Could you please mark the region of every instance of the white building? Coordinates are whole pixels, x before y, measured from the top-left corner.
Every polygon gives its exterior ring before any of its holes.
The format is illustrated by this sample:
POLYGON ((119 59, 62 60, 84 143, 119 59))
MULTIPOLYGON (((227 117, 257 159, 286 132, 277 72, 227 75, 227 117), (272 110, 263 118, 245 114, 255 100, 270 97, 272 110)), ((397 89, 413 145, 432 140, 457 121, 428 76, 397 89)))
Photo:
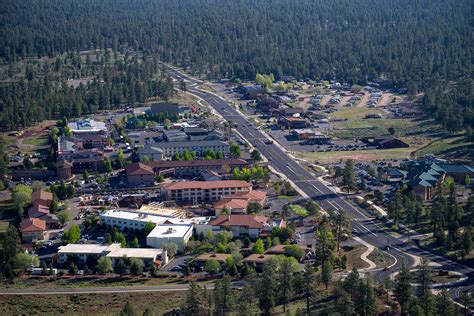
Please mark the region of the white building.
POLYGON ((178 251, 183 251, 187 243, 191 237, 193 232, 193 225, 157 225, 150 233, 147 237, 146 241, 148 246, 155 248, 160 248, 164 245, 168 243, 175 243, 178 247, 178 251))
POLYGON ((74 135, 89 134, 95 134, 105 132, 109 131, 108 130, 105 123, 103 122, 93 120, 89 119, 82 119, 84 120, 80 120, 73 122, 68 123, 68 127, 74 135))
POLYGON ((99 214, 99 219, 100 223, 112 227, 116 227, 120 230, 124 230, 125 228, 139 230, 143 229, 148 222, 159 224, 163 223, 170 218, 166 217, 146 214, 138 212, 132 211, 113 210, 109 210, 99 214))
POLYGON ((93 255, 97 257, 107 256, 112 259, 113 265, 120 258, 124 257, 141 259, 145 264, 156 263, 163 265, 167 264, 168 260, 166 250, 146 248, 122 248, 118 242, 110 245, 88 244, 70 244, 60 247, 58 251, 58 263, 65 263, 68 257, 73 256, 77 257, 82 262, 86 262, 87 258, 93 255))

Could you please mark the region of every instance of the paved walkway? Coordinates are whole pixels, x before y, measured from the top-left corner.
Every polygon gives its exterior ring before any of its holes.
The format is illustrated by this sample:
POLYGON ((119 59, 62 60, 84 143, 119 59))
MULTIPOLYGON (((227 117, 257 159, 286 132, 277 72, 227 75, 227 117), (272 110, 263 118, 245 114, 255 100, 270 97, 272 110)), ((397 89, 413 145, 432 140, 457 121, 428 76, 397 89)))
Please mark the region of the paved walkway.
POLYGON ((369 267, 361 269, 358 271, 364 272, 368 272, 368 271, 376 269, 377 267, 375 263, 369 259, 368 260, 368 256, 372 253, 375 248, 371 245, 358 237, 355 237, 354 235, 353 239, 359 243, 367 247, 368 249, 362 254, 361 254, 360 258, 364 261, 369 264, 369 267))

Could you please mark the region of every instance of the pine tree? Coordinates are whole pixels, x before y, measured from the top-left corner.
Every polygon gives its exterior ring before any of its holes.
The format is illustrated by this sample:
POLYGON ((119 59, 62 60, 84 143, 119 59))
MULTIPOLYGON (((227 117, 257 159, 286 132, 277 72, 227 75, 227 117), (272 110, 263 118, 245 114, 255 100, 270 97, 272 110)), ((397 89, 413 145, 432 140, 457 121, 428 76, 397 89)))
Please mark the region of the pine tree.
POLYGON ((188 290, 185 303, 182 309, 183 314, 186 315, 192 316, 197 315, 201 315, 203 311, 203 306, 202 306, 204 302, 203 297, 203 291, 196 283, 192 282, 191 282, 189 290, 188 290))
POLYGON ((352 159, 347 159, 345 165, 343 172, 343 185, 346 186, 348 191, 357 189, 356 188, 356 181, 355 176, 354 163, 352 159))
POLYGON ((424 257, 422 257, 421 260, 420 264, 418 267, 418 282, 420 285, 419 289, 420 291, 420 296, 422 296, 428 291, 432 280, 431 277, 431 270, 429 266, 428 260, 424 257))
POLYGON ((406 266, 405 261, 403 261, 401 269, 399 273, 396 277, 395 290, 394 288, 395 295, 400 305, 401 309, 401 314, 404 315, 407 311, 410 305, 412 297, 412 291, 410 283, 411 277, 408 269, 406 266))
POLYGON ((214 302, 214 311, 216 315, 225 315, 229 313, 233 310, 235 295, 234 291, 231 287, 229 275, 224 275, 224 277, 220 280, 215 283, 215 288, 213 292, 214 302))

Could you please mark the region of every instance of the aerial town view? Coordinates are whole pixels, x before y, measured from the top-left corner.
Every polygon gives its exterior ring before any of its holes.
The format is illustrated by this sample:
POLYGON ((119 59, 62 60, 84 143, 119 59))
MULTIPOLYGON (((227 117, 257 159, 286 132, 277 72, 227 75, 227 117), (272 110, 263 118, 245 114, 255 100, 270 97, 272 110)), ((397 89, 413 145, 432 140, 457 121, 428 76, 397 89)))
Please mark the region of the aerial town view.
POLYGON ((3 0, 0 17, 0 315, 364 315, 474 315, 474 165, 473 2, 464 0, 355 0, 351 1, 309 0, 84 0, 3 0))

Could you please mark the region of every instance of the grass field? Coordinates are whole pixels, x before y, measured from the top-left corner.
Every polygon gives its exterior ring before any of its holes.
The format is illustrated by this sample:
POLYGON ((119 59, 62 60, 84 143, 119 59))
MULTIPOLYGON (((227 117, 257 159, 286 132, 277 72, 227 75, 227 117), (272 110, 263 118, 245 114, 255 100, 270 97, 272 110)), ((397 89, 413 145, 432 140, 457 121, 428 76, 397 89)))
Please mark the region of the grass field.
POLYGON ((197 107, 203 107, 198 103, 199 99, 187 93, 183 93, 179 92, 181 93, 176 93, 170 101, 171 102, 175 102, 181 104, 189 105, 197 107))
POLYGON ((9 225, 9 221, 2 221, 4 220, 0 221, 0 233, 3 232, 5 232, 7 229, 9 225))
POLYGON ((0 314, 3 315, 102 315, 117 315, 122 309, 127 302, 131 303, 139 313, 141 315, 147 307, 156 315, 161 315, 175 308, 179 308, 185 300, 186 292, 180 292, 138 293, 119 293, 111 294, 107 293, 95 294, 55 295, 4 296, 0 296, 0 314))
POLYGON ((345 151, 321 152, 295 152, 294 155, 298 158, 300 158, 310 162, 317 160, 319 160, 322 164, 339 162, 342 158, 342 160, 352 159, 356 161, 370 161, 374 160, 397 159, 410 158, 411 154, 416 148, 401 148, 381 150, 345 151))
POLYGON ((13 223, 13 224, 19 220, 17 211, 15 210, 11 201, 0 201, 0 232, 5 231, 8 227, 9 223, 13 223))
POLYGON ((23 142, 25 145, 29 145, 41 147, 46 146, 48 145, 48 141, 47 137, 43 135, 44 136, 37 136, 29 137, 24 139, 23 142))
POLYGON ((414 138, 419 143, 428 143, 431 138, 424 135, 435 135, 441 132, 440 128, 431 120, 415 118, 386 118, 386 112, 379 108, 343 108, 331 114, 331 119, 336 120, 343 120, 333 122, 334 130, 334 136, 341 138, 370 137, 388 135, 388 128, 392 126, 395 130, 395 136, 400 137, 407 137, 414 138), (367 119, 363 118, 368 114, 380 114, 385 117, 378 119, 367 119))
POLYGON ((308 211, 302 206, 295 204, 291 204, 290 207, 296 215, 303 217, 309 216, 308 215, 308 211))
MULTIPOLYGON (((9 283, 8 286, 14 288, 54 288, 59 287, 72 288, 95 287, 135 286, 140 286, 144 285, 149 286, 164 285, 183 284, 188 282, 179 276, 173 277, 174 276, 163 275, 163 277, 152 278, 124 276, 110 277, 87 276, 81 277, 40 277, 42 276, 32 277, 18 278, 13 283, 9 283)), ((199 283, 202 285, 208 281, 199 283)))
POLYGON ((398 159, 410 157, 410 155, 420 157, 425 154, 432 153, 439 157, 469 161, 474 160, 474 142, 466 140, 463 134, 451 136, 446 134, 436 122, 431 119, 415 118, 386 118, 386 112, 380 108, 342 108, 331 114, 331 119, 336 121, 332 122, 333 128, 332 133, 335 138, 346 139, 365 137, 372 137, 389 135, 388 130, 392 126, 395 130, 395 136, 400 138, 409 144, 409 148, 382 150, 343 153, 339 152, 319 153, 314 154, 315 159, 327 162, 333 162, 353 156, 353 159, 360 160, 389 159, 398 159), (384 117, 380 119, 367 119, 363 118, 368 114, 382 114, 384 117))
POLYGON ((372 261, 376 264, 377 268, 382 268, 387 267, 395 263, 395 259, 391 256, 386 253, 381 251, 377 249, 375 249, 368 255, 368 259, 372 261))
POLYGON ((360 257, 368 248, 365 246, 357 244, 356 246, 349 246, 341 247, 342 251, 341 254, 345 254, 347 258, 346 271, 351 271, 354 267, 358 269, 367 268, 369 267, 368 263, 362 260, 360 257))
POLYGON ((423 147, 416 151, 416 156, 422 156, 425 154, 432 153, 437 156, 459 160, 468 161, 474 161, 474 142, 466 140, 464 134, 455 136, 437 139, 431 143, 423 147))
MULTIPOLYGON (((451 283, 456 281, 460 279, 460 276, 452 273, 450 273, 447 275, 439 275, 438 271, 431 271, 430 276, 431 279, 433 284, 451 283)), ((410 273, 412 276, 412 282, 416 283, 418 278, 419 278, 419 274, 418 271, 411 271, 410 273)))

